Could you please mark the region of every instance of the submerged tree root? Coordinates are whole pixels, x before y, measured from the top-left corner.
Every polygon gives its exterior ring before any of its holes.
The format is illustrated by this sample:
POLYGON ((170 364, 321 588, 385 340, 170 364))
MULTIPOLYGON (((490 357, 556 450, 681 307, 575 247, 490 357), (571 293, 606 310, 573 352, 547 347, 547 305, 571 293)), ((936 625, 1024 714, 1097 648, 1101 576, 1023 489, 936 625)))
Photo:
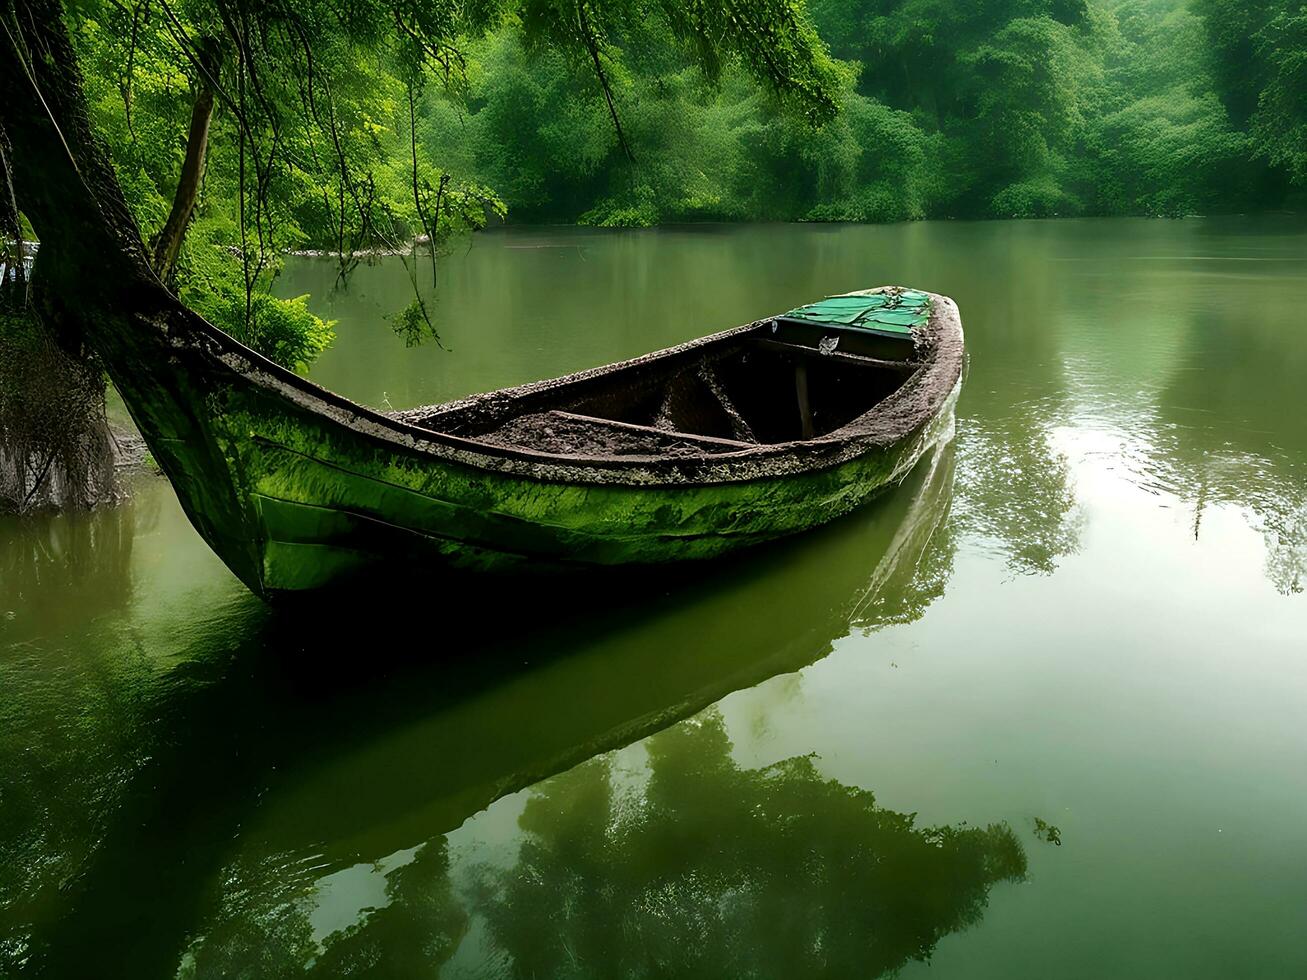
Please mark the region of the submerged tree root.
POLYGON ((20 513, 47 507, 82 509, 118 499, 119 491, 115 473, 115 445, 105 414, 105 378, 97 362, 80 359, 62 350, 28 311, 0 312, 0 509, 20 513))

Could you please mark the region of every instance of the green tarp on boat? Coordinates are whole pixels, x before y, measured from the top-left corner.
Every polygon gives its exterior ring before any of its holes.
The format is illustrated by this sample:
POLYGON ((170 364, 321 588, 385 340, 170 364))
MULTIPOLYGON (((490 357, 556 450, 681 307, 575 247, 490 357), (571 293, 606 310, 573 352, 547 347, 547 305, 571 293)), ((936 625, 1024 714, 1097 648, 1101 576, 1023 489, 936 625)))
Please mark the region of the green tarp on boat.
POLYGON ((868 329, 907 336, 911 335, 913 328, 924 325, 929 318, 929 296, 915 289, 877 293, 836 295, 789 311, 783 317, 827 325, 868 329))

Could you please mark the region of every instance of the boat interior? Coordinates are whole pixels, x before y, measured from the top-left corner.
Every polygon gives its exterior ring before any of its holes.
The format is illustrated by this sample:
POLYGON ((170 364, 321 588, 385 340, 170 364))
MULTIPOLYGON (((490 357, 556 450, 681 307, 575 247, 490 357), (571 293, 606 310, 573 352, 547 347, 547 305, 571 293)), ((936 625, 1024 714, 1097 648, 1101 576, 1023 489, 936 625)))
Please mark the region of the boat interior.
POLYGON ((879 337, 860 331, 786 322, 781 319, 705 344, 524 392, 509 391, 441 409, 398 413, 407 421, 420 426, 493 444, 561 455, 590 456, 640 455, 659 456, 728 454, 765 445, 813 439, 828 435, 868 412, 897 389, 921 366, 910 339, 879 337))

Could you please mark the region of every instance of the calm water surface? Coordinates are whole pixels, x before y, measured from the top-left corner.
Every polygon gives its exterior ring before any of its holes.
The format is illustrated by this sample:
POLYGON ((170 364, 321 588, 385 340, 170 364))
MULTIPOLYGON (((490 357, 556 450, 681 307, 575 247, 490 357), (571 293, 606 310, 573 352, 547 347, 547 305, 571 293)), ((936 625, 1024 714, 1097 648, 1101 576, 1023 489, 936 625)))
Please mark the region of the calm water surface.
POLYGON ((443 265, 437 312, 445 346, 406 350, 382 317, 406 303, 407 277, 395 260, 360 270, 347 293, 331 294, 331 263, 293 263, 282 284, 339 320, 339 339, 312 377, 359 400, 400 408, 613 361, 845 289, 899 281, 954 295, 963 310, 971 359, 952 441, 876 504, 821 532, 723 564, 568 590, 547 584, 434 592, 275 615, 246 593, 187 525, 166 482, 145 477, 131 506, 86 517, 0 522, 0 976, 261 977, 880 976, 953 978, 1304 977, 1307 964, 1307 223, 1287 218, 697 229, 622 233, 526 229, 480 236, 443 265))

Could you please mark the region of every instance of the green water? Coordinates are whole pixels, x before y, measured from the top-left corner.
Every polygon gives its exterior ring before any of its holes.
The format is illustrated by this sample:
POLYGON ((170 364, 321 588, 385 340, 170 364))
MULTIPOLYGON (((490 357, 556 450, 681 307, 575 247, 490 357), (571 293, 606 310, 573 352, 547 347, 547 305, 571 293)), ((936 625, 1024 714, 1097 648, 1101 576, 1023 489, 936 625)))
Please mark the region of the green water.
POLYGON ((406 350, 380 317, 406 303, 407 277, 395 261, 360 270, 349 291, 330 296, 331 264, 300 261, 283 277, 286 294, 312 291, 341 326, 312 377, 362 401, 404 407, 612 361, 849 288, 897 281, 954 295, 963 313, 971 359, 952 441, 889 496, 824 531, 725 564, 567 590, 539 582, 490 595, 476 588, 275 614, 245 593, 191 531, 165 482, 144 478, 131 505, 92 516, 0 523, 0 976, 248 977, 871 976, 998 978, 1303 977, 1307 964, 1307 222, 1271 218, 684 229, 628 233, 528 229, 481 236, 442 265, 438 316, 445 346, 406 350))

